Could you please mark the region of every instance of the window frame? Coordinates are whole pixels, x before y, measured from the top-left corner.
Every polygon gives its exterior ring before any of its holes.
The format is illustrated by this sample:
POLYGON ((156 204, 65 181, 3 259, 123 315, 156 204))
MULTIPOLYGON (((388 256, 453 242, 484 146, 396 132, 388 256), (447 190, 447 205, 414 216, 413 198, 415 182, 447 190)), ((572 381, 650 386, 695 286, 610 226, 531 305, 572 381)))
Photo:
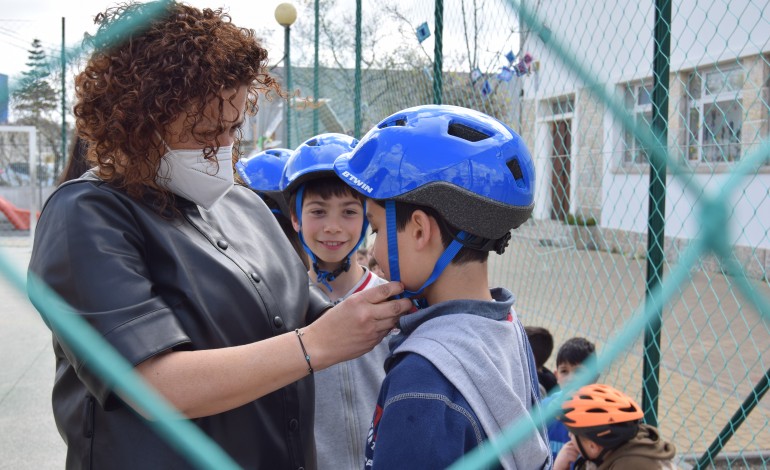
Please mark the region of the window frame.
POLYGON ((740 161, 743 156, 743 147, 741 139, 745 111, 743 105, 743 90, 747 79, 746 72, 740 63, 721 67, 717 66, 700 69, 696 69, 689 73, 686 90, 687 108, 684 125, 686 132, 686 150, 683 155, 688 164, 713 166, 725 164, 734 164, 740 161), (723 116, 720 126, 726 126, 728 130, 736 140, 725 143, 719 143, 712 129, 707 124, 706 110, 715 107, 721 112, 723 116), (725 119, 729 117, 729 110, 736 107, 740 112, 740 126, 736 128, 725 123, 725 119), (722 75, 720 90, 715 93, 709 89, 709 77, 712 73, 722 75), (715 146, 719 155, 718 159, 707 159, 707 154, 703 149, 708 145, 715 146), (731 74, 736 72, 743 75, 735 88, 730 88, 731 74), (708 129, 712 137, 713 144, 704 143, 704 136, 708 129), (694 115, 697 119, 697 129, 693 129, 693 123, 694 115), (699 80, 698 89, 694 90, 693 83, 699 80), (731 151, 737 147, 735 154, 731 151))
MULTIPOLYGON (((652 92, 653 84, 650 79, 627 83, 623 86, 624 100, 625 106, 629 110, 637 124, 639 123, 639 118, 649 114, 648 126, 651 127, 652 113, 652 92), (645 91, 648 98, 646 103, 640 103, 640 99, 645 91)), ((621 158, 622 165, 629 166, 649 165, 649 156, 639 140, 629 130, 623 129, 622 140, 623 146, 621 158)))

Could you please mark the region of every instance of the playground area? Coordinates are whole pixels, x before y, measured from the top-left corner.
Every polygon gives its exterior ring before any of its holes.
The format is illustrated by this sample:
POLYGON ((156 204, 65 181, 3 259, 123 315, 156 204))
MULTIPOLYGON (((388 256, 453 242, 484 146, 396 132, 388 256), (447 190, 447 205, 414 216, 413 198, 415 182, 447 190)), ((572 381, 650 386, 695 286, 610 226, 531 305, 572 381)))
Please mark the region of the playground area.
MULTIPOLYGON (((461 0, 411 3, 340 0, 323 4, 316 16, 302 10, 291 34, 287 26, 284 49, 270 50, 270 72, 292 98, 261 96, 257 115, 247 116, 241 130, 243 153, 275 146, 291 148, 321 132, 340 132, 359 138, 388 115, 408 107, 429 103, 455 105, 479 110, 509 125, 526 143, 536 174, 533 217, 514 232, 506 254, 490 256, 490 283, 510 289, 517 296, 516 309, 524 325, 548 327, 557 345, 576 335, 596 342, 601 380, 626 391, 644 405, 645 417, 675 443, 681 467, 767 469, 770 465, 770 203, 770 24, 766 5, 748 0, 656 0, 628 6, 592 0, 523 2, 500 0, 461 0)), ((54 369, 50 332, 21 290, 0 275, 0 353, 11 359, 0 373, 0 426, 14 431, 0 434, 0 468, 63 468, 64 447, 51 417, 50 395, 54 369)), ((0 168, 27 168, 24 177, 0 183, 0 265, 25 277, 37 212, 53 189, 53 175, 36 169, 64 162, 66 138, 74 129, 13 124, 0 128, 0 168), (44 130, 56 138, 38 145, 44 130)), ((86 51, 73 46, 66 57, 82 61, 86 51)), ((554 355, 546 365, 555 368, 554 355)))

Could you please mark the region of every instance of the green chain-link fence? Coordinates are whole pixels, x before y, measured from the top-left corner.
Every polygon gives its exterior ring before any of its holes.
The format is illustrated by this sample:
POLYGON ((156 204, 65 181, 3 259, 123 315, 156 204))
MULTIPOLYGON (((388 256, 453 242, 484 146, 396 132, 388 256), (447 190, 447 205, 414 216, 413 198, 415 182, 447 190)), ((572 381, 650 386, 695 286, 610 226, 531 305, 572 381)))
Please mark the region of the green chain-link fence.
MULTIPOLYGON (((603 380, 640 399, 648 421, 658 424, 664 436, 675 443, 682 464, 701 466, 724 463, 737 468, 767 468, 770 457, 770 404, 767 399, 770 340, 770 235, 770 105, 770 25, 766 3, 727 0, 622 2, 536 0, 531 2, 466 0, 383 4, 369 0, 326 2, 316 2, 304 0, 299 21, 291 29, 292 102, 288 145, 293 147, 319 132, 343 132, 360 136, 386 115, 406 107, 430 103, 457 104, 490 113, 515 128, 529 145, 538 170, 535 216, 517 231, 505 255, 491 257, 492 282, 513 289, 523 323, 549 327, 558 345, 571 336, 583 336, 597 343, 600 357, 578 381, 598 369, 603 380), (318 27, 318 67, 314 67, 316 23, 318 27)), ((286 146, 285 111, 279 98, 263 102, 244 146, 286 146)), ((513 425, 498 448, 484 447, 459 466, 474 469, 530 431, 513 425)), ((284 78, 285 66, 272 71, 284 78)))
POLYGON ((356 1, 320 2, 321 86, 316 95, 312 93, 313 66, 301 53, 312 50, 313 24, 298 28, 292 52, 305 67, 295 74, 299 96, 316 96, 340 118, 341 127, 313 127, 313 113, 296 108, 294 143, 322 131, 364 132, 381 118, 403 107, 429 103, 457 104, 491 113, 520 132, 530 147, 538 169, 537 207, 533 219, 517 231, 509 253, 492 261, 493 279, 519 293, 518 307, 525 324, 545 326, 554 333, 557 345, 571 336, 586 336, 605 351, 635 310, 649 302, 649 292, 674 269, 686 269, 689 275, 659 309, 648 312, 651 321, 602 373, 602 379, 640 398, 647 420, 658 425, 690 461, 718 454, 732 464, 766 466, 770 447, 770 405, 760 399, 767 387, 770 328, 760 309, 738 289, 742 282, 764 297, 770 292, 766 275, 770 261, 770 165, 759 145, 768 134, 769 28, 764 5, 750 2, 696 1, 654 2, 539 1, 508 5, 504 2, 463 0, 390 6, 361 1, 361 81, 355 81, 356 1), (706 242, 693 263, 685 264, 682 255, 699 237, 706 242), (734 169, 753 155, 754 165, 739 179, 734 169), (729 180, 734 190, 723 191, 729 180), (356 111, 363 121, 356 126, 356 111))

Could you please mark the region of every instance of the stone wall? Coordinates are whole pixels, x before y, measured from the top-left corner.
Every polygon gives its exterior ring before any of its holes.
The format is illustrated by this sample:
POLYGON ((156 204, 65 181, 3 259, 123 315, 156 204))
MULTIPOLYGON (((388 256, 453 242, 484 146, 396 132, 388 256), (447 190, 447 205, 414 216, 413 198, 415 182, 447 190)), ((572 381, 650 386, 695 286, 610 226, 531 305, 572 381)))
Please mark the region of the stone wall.
POLYGON ((575 189, 572 204, 573 212, 586 218, 592 217, 599 222, 601 212, 602 200, 602 193, 604 130, 603 125, 605 109, 600 99, 584 89, 579 91, 576 95, 576 116, 572 128, 573 142, 571 159, 573 169, 571 179, 571 183, 575 189))

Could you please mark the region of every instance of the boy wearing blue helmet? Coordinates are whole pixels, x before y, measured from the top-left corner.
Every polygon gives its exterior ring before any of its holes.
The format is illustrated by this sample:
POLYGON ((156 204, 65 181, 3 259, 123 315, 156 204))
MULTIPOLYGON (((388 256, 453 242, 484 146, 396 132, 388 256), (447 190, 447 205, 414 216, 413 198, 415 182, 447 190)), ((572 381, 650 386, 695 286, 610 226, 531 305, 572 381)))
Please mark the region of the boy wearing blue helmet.
MULTIPOLYGON (((349 187, 337 177, 332 165, 338 156, 352 150, 359 141, 346 135, 329 133, 316 136, 299 145, 286 164, 282 180, 282 187, 289 204, 292 223, 310 260, 309 276, 312 283, 325 292, 332 302, 337 303, 355 293, 387 283, 354 260, 354 256, 365 235, 368 225, 365 218, 365 198, 349 187)), ((383 363, 388 353, 387 342, 383 341, 370 352, 356 359, 338 364, 315 374, 315 439, 319 469, 358 469, 364 458, 364 442, 381 382, 384 377, 383 363)))
MULTIPOLYGON (((402 281, 409 296, 419 298, 424 308, 399 320, 400 333, 391 340, 386 376, 381 387, 366 446, 365 469, 444 468, 487 439, 493 439, 508 426, 521 419, 529 419, 529 411, 539 400, 536 370, 525 332, 512 307, 513 295, 505 289, 488 287, 487 260, 489 251, 504 252, 512 230, 527 220, 533 210, 534 168, 528 151, 518 135, 499 121, 476 111, 458 107, 429 105, 408 109, 388 117, 364 137, 352 152, 337 159, 334 167, 339 176, 367 199, 367 217, 376 236, 372 253, 389 279, 402 281)), ((540 428, 510 452, 500 456, 500 465, 507 469, 547 469, 551 463, 545 430, 540 428)))

